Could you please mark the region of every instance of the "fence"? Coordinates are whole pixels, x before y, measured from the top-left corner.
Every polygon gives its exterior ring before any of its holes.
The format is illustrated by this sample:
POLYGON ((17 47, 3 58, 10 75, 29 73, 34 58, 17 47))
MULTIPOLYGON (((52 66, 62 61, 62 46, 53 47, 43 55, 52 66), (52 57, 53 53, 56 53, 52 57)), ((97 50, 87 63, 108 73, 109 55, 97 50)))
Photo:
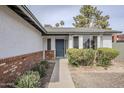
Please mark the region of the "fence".
POLYGON ((120 53, 120 55, 115 59, 118 61, 124 61, 124 42, 114 42, 112 45, 113 48, 117 49, 120 53))

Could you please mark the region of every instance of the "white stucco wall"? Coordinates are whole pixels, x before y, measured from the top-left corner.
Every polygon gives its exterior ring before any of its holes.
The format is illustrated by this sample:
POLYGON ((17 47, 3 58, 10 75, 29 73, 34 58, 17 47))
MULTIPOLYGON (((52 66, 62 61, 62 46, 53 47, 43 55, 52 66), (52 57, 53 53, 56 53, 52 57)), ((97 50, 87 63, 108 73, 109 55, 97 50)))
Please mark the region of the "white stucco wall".
POLYGON ((4 6, 0 6, 0 58, 10 57, 13 56, 25 54, 34 52, 41 51, 42 49, 42 37, 41 32, 40 32, 37 30, 23 19, 10 9, 8 7, 4 6))
POLYGON ((103 38, 103 47, 112 48, 112 36, 110 35, 104 35, 103 38))

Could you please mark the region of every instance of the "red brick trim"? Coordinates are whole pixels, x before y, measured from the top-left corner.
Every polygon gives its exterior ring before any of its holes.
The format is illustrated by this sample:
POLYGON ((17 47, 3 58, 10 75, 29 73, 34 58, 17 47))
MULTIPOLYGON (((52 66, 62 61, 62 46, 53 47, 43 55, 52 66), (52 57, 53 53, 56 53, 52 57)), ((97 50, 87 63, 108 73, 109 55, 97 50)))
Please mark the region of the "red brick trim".
POLYGON ((41 51, 37 51, 39 52, 29 53, 31 54, 26 54, 18 56, 16 56, 8 58, 0 59, 0 83, 6 83, 14 81, 17 77, 18 76, 25 72, 26 70, 30 70, 36 63, 40 62, 43 58, 43 52, 41 51))
POLYGON ((54 55, 55 51, 53 50, 46 50, 45 53, 45 60, 55 60, 55 53, 54 55))

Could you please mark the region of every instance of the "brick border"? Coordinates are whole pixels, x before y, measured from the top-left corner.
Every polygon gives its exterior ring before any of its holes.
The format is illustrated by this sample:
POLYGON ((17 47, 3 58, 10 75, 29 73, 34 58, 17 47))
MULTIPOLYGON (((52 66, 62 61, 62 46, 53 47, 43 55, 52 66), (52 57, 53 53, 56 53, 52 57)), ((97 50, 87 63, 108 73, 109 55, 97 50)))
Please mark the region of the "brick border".
POLYGON ((53 50, 45 50, 45 60, 55 60, 55 51, 53 50))
POLYGON ((38 52, 31 53, 18 56, 11 57, 2 59, 0 59, 0 83, 9 83, 15 81, 16 78, 26 71, 31 69, 32 67, 43 59, 43 53, 42 51, 38 51, 38 52))

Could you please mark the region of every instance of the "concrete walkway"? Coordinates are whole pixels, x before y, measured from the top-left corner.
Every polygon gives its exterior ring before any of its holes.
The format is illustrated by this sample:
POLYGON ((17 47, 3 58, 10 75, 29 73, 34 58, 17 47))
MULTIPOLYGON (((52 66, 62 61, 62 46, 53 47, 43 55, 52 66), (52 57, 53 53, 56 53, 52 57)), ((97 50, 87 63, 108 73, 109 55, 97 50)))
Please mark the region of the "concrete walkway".
POLYGON ((57 59, 57 61, 56 61, 54 69, 52 74, 48 88, 74 88, 75 87, 73 82, 72 79, 70 72, 68 68, 68 64, 67 59, 57 59))

